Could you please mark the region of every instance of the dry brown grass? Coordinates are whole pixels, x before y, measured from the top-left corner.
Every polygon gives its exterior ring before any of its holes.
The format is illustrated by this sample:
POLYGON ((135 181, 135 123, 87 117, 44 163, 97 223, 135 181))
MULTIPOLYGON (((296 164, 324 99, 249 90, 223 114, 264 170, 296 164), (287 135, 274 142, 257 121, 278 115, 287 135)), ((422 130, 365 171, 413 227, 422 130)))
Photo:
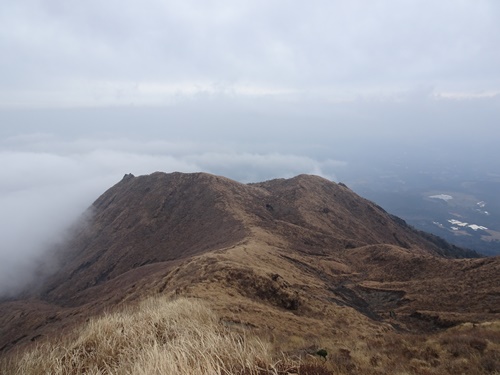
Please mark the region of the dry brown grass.
POLYGON ((322 362, 314 361, 304 362, 299 359, 281 355, 272 358, 271 346, 254 335, 247 335, 233 332, 223 324, 213 311, 202 300, 181 298, 171 301, 161 297, 153 297, 144 301, 137 307, 107 314, 90 320, 81 328, 55 339, 41 343, 30 349, 15 353, 0 359, 0 373, 12 375, 35 375, 58 374, 65 375, 90 374, 94 375, 115 374, 132 374, 136 375, 169 374, 217 375, 221 374, 262 375, 275 374, 330 375, 334 374, 322 362))
POLYGON ((269 344, 248 331, 236 332, 229 327, 201 300, 181 298, 170 301, 163 297, 153 297, 144 301, 136 307, 106 314, 88 321, 84 326, 55 340, 40 343, 34 348, 15 354, 11 354, 0 361, 0 374, 129 374, 145 375, 154 374, 200 374, 283 375, 287 374, 310 375, 345 375, 349 374, 372 375, 392 374, 399 375, 431 375, 462 374, 475 375, 500 374, 500 323, 464 324, 433 335, 414 335, 389 332, 372 336, 355 337, 341 342, 325 339, 319 344, 329 352, 326 361, 312 354, 320 347, 303 339, 291 338, 291 342, 269 344), (279 352, 293 341, 297 346, 296 351, 289 351, 285 354, 279 352))
POLYGON ((220 324, 216 315, 200 301, 181 299, 170 301, 160 298, 150 298, 142 303, 138 308, 108 314, 90 321, 83 327, 67 337, 63 337, 56 341, 46 342, 27 352, 3 361, 0 368, 2 374, 178 374, 220 374, 237 373, 254 374, 257 363, 271 363, 266 344, 253 337, 249 338, 231 333, 220 324))
POLYGON ((335 357, 330 358, 333 362, 332 366, 337 366, 340 374, 349 374, 351 370, 358 374, 389 374, 428 375, 461 374, 473 375, 500 374, 500 322, 495 323, 473 324, 461 325, 436 334, 405 334, 390 332, 383 336, 375 338, 369 338, 364 341, 364 345, 357 345, 355 349, 348 351, 344 349, 338 350, 335 357))

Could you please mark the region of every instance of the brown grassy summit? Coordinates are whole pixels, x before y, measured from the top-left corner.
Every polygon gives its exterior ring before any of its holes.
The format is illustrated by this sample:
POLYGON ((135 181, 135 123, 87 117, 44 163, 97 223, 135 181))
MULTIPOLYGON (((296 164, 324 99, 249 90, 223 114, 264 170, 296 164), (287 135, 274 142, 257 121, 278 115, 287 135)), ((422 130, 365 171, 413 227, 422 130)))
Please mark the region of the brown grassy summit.
POLYGON ((44 288, 43 292, 46 299, 65 303, 77 293, 148 264, 179 261, 199 254, 229 247, 263 234, 276 243, 289 243, 293 250, 309 253, 331 254, 343 249, 383 243, 411 248, 416 253, 438 254, 440 249, 394 219, 379 207, 363 199, 345 187, 319 177, 302 175, 288 180, 274 180, 259 184, 245 185, 225 178, 204 173, 187 174, 177 173, 166 174, 157 172, 147 176, 134 177, 129 175, 97 199, 90 209, 91 218, 89 223, 78 231, 64 252, 65 263, 44 288))
POLYGON ((500 258, 458 259, 478 255, 416 231, 375 204, 360 197, 344 185, 335 183, 320 177, 307 175, 252 184, 242 184, 226 178, 203 173, 190 174, 157 172, 147 176, 128 175, 98 198, 89 210, 87 221, 75 228, 72 239, 60 250, 61 267, 27 298, 0 303, 0 351, 6 352, 15 347, 50 337, 53 330, 77 325, 104 310, 133 305, 151 295, 161 295, 167 298, 194 297, 207 301, 227 328, 252 332, 270 340, 279 351, 310 352, 312 346, 327 346, 352 350, 362 342, 372 342, 388 334, 435 332, 470 322, 477 324, 500 319, 499 285, 500 258))
POLYGON ((176 173, 168 174, 156 172, 148 176, 135 177, 128 175, 97 199, 90 209, 91 218, 88 225, 81 227, 64 251, 65 263, 43 289, 44 298, 66 304, 78 293, 145 265, 166 262, 177 262, 199 254, 230 247, 249 239, 260 240, 262 236, 277 244, 288 243, 292 250, 311 254, 333 255, 345 249, 378 244, 389 244, 403 247, 420 254, 441 254, 443 250, 391 216, 378 206, 360 197, 346 187, 316 176, 301 175, 288 180, 275 180, 257 184, 246 185, 221 177, 203 173, 188 174, 176 173))
POLYGON ((455 247, 445 243, 439 244, 430 236, 425 237, 411 228, 402 220, 389 214, 379 206, 359 196, 342 183, 338 184, 317 176, 307 175, 300 175, 289 180, 279 179, 251 185, 265 189, 270 195, 268 199, 272 207, 273 216, 276 221, 297 226, 310 232, 320 242, 316 244, 313 238, 305 240, 305 244, 322 248, 327 251, 377 244, 391 244, 410 249, 414 252, 425 254, 443 255, 453 257, 478 257, 476 253, 455 247), (327 246, 321 243, 321 239, 334 241, 327 246))
POLYGON ((228 206, 237 193, 236 184, 228 179, 206 174, 154 173, 148 176, 134 177, 128 174, 118 183, 96 200, 89 211, 90 218, 87 224, 78 228, 73 238, 63 251, 65 259, 62 267, 47 284, 43 291, 45 298, 63 303, 79 292, 112 279, 129 271, 150 264, 177 261, 205 252, 227 247, 244 239, 248 231, 228 206))

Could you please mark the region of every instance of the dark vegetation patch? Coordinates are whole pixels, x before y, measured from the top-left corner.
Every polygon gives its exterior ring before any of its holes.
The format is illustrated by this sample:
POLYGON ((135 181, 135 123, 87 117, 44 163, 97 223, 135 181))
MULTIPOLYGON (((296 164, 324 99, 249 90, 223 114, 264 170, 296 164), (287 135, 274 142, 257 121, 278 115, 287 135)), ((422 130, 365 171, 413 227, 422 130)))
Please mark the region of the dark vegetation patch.
POLYGON ((231 285, 235 285, 241 294, 251 298, 256 298, 268 302, 275 306, 292 311, 297 311, 301 305, 301 300, 297 292, 292 291, 287 282, 273 274, 268 277, 264 277, 256 274, 252 269, 235 269, 228 272, 226 278, 226 282, 231 285))

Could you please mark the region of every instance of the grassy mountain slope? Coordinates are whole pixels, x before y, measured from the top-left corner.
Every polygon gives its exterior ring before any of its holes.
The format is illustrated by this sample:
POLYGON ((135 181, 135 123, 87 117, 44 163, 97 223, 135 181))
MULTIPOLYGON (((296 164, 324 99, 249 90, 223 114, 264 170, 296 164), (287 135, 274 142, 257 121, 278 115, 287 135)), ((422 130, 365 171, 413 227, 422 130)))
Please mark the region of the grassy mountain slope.
MULTIPOLYGON (((54 332, 68 332, 73 327, 80 327, 89 317, 98 316, 108 309, 125 309, 153 295, 169 300, 183 297, 203 299, 217 315, 223 325, 233 331, 255 336, 271 344, 274 350, 303 356, 314 348, 327 347, 342 358, 341 349, 349 351, 350 361, 358 367, 368 366, 375 353, 365 348, 378 341, 382 346, 394 341, 465 327, 471 322, 482 327, 497 327, 486 323, 500 319, 499 258, 457 259, 473 253, 446 245, 422 235, 374 204, 358 196, 346 187, 318 177, 301 175, 291 179, 244 185, 225 178, 204 174, 156 173, 149 176, 134 177, 129 175, 102 195, 92 206, 88 220, 75 229, 72 239, 59 251, 62 265, 59 271, 22 298, 0 303, 0 351, 6 353, 55 338, 54 332)), ((497 336, 493 335, 482 355, 495 356, 497 336)), ((389 365, 391 356, 372 360, 383 366, 389 365)))

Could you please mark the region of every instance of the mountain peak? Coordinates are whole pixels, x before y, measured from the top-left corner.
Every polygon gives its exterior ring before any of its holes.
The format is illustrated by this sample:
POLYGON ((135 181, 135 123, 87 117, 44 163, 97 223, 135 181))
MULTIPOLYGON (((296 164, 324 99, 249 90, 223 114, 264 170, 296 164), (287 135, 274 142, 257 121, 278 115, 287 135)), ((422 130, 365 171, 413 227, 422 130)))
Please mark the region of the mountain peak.
MULTIPOLYGON (((465 275, 477 272, 472 259, 464 263, 446 258, 474 255, 416 231, 375 204, 361 197, 346 187, 318 176, 301 175, 288 179, 278 179, 257 183, 243 184, 227 178, 205 173, 170 173, 157 172, 143 176, 125 175, 122 180, 102 194, 89 209, 88 220, 75 229, 71 238, 59 252, 61 267, 38 287, 34 299, 40 301, 33 307, 42 320, 57 305, 68 316, 100 313, 103 308, 157 292, 209 298, 223 311, 231 311, 235 299, 243 311, 255 301, 299 315, 312 313, 318 316, 338 306, 350 307, 368 319, 381 322, 393 310, 400 307, 402 316, 408 321, 399 320, 399 324, 414 324, 410 314, 422 306, 427 297, 419 299, 417 286, 449 269, 460 278, 446 281, 467 288, 465 275), (402 295, 416 292, 412 302, 403 302, 402 295), (390 297, 394 302, 383 302, 390 297)), ((21 326, 28 331, 30 322, 18 322, 3 333, 3 346, 8 347, 21 326)), ((494 274, 495 263, 478 265, 489 277, 494 274)), ((275 326, 274 312, 265 308, 267 324, 275 326)), ((253 325, 262 324, 258 318, 250 315, 241 316, 253 325)), ((13 304, 4 307, 8 313, 17 306, 13 304)), ((441 296, 435 298, 431 309, 435 309, 441 296)), ((454 304, 452 297, 445 303, 454 304)), ((291 327, 281 327, 285 332, 291 327)))
POLYGON ((321 177, 303 174, 290 179, 280 179, 246 185, 223 177, 205 173, 170 173, 156 172, 149 175, 135 177, 128 175, 98 198, 92 206, 91 218, 86 227, 75 236, 65 252, 66 263, 52 279, 47 296, 75 295, 78 291, 102 283, 137 267, 162 262, 174 262, 211 251, 230 247, 249 240, 261 240, 255 233, 266 233, 267 243, 286 244, 289 248, 305 252, 332 254, 350 248, 384 243, 399 246, 420 254, 441 254, 439 247, 396 219, 374 204, 358 196, 352 191, 321 177))

